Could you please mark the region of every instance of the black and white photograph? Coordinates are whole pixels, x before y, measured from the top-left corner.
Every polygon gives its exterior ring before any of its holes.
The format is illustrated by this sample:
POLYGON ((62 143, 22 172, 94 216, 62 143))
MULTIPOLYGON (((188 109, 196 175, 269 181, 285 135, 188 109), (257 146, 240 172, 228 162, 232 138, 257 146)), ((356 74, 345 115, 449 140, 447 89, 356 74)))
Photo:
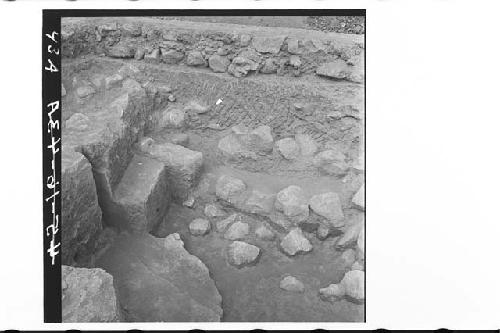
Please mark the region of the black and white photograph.
POLYGON ((62 229, 62 322, 364 322, 365 279, 364 182, 364 110, 365 16, 361 9, 352 16, 193 16, 61 17, 62 229))

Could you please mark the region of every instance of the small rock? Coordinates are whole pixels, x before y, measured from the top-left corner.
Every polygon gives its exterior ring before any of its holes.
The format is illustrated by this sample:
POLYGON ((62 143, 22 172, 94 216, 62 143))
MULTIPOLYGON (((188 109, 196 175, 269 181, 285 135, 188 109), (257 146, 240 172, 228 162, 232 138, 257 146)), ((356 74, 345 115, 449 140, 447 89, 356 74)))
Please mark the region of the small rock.
POLYGON ((364 184, 363 184, 356 193, 352 199, 352 202, 356 208, 358 208, 362 210, 364 210, 365 206, 365 197, 364 184))
POLYGON ((358 222, 352 224, 348 226, 344 232, 344 234, 337 240, 336 245, 335 243, 336 248, 341 249, 349 247, 356 243, 358 239, 360 233, 363 227, 363 225, 362 221, 358 221, 358 222))
POLYGON ((293 256, 298 254, 310 252, 312 250, 312 246, 310 242, 303 234, 301 228, 294 228, 286 235, 280 243, 281 249, 288 255, 293 256))
POLYGON ((230 64, 230 60, 228 58, 218 55, 211 55, 209 59, 209 66, 212 70, 213 72, 217 73, 221 73, 226 72, 227 69, 230 64))
POLYGON ((244 182, 240 179, 229 176, 223 175, 217 180, 216 185, 216 196, 221 199, 231 203, 235 202, 237 197, 241 194, 246 190, 246 186, 244 182))
POLYGON ((260 249, 256 246, 240 241, 234 241, 229 245, 228 250, 228 260, 230 264, 239 268, 250 265, 256 262, 260 253, 260 249))
POLYGON ((329 227, 322 224, 321 223, 316 231, 316 235, 319 240, 324 240, 328 238, 330 234, 331 230, 329 227))
POLYGON ((346 156, 341 152, 336 150, 330 149, 332 150, 326 150, 317 154, 314 158, 313 163, 319 169, 328 174, 337 176, 337 177, 345 175, 348 169, 348 166, 346 162, 346 156))
POLYGON ((284 232, 288 232, 293 225, 292 224, 288 219, 284 217, 282 213, 274 212, 273 213, 269 215, 270 220, 273 226, 275 227, 280 231, 284 232))
POLYGON ((292 292, 303 293, 305 289, 304 285, 301 281, 296 278, 292 276, 285 276, 280 282, 280 288, 284 290, 292 292))
POLYGON ((345 224, 343 220, 344 216, 342 209, 340 198, 337 193, 331 192, 320 194, 314 196, 310 199, 309 204, 312 210, 317 214, 325 218, 333 227, 337 228, 341 227, 345 224))
POLYGON ((168 101, 173 102, 177 101, 176 100, 175 96, 171 94, 168 96, 168 101))
POLYGON ((285 37, 281 36, 277 36, 275 37, 254 37, 252 40, 252 45, 258 52, 265 53, 271 53, 275 54, 279 53, 279 52, 284 41, 285 37))
POLYGON ((345 295, 345 290, 342 284, 330 284, 329 286, 325 288, 321 288, 319 291, 319 295, 322 300, 329 301, 334 301, 342 299, 345 295))
POLYGON ((256 236, 260 239, 266 241, 270 241, 275 239, 275 235, 274 232, 264 225, 260 225, 255 231, 256 236))
POLYGON ((91 83, 93 84, 95 88, 99 90, 104 87, 105 87, 105 76, 101 74, 94 74, 90 79, 91 83))
POLYGON ((241 55, 234 58, 228 68, 228 73, 236 77, 242 77, 247 76, 250 71, 255 71, 257 70, 259 66, 259 62, 258 62, 241 55))
POLYGON ((289 61, 290 65, 296 68, 299 68, 301 66, 301 62, 300 57, 296 55, 292 55, 291 57, 290 55, 289 61))
POLYGON ((301 155, 306 156, 311 156, 315 154, 317 150, 317 146, 316 142, 312 139, 310 135, 304 134, 298 134, 295 136, 295 140, 299 146, 301 155))
POLYGON ((187 147, 189 143, 189 137, 187 134, 183 133, 179 133, 171 136, 170 140, 173 144, 180 145, 184 147, 187 147))
POLYGON ((94 94, 95 93, 95 89, 92 86, 88 85, 84 85, 86 86, 81 86, 76 89, 76 93, 78 97, 83 98, 87 97, 94 94))
POLYGON ((153 146, 154 142, 154 141, 152 138, 148 137, 144 137, 140 139, 137 145, 138 149, 143 152, 150 152, 153 146))
POLYGON ((324 76, 335 79, 340 80, 348 78, 352 71, 351 67, 344 61, 339 59, 332 62, 327 63, 323 64, 317 68, 316 73, 321 76, 324 76))
POLYGON ((110 89, 115 87, 119 87, 121 84, 124 78, 119 74, 115 74, 111 76, 105 78, 105 87, 106 89, 110 89))
POLYGON ((141 26, 139 25, 128 23, 126 23, 122 25, 123 35, 126 36, 137 37, 141 36, 142 32, 141 26))
POLYGON ((192 235, 197 236, 202 236, 210 232, 210 223, 209 221, 205 219, 198 218, 194 220, 189 224, 189 230, 192 235))
POLYGON ((204 210, 204 214, 209 217, 221 217, 226 215, 226 213, 221 209, 215 205, 213 204, 209 204, 205 206, 204 210))
POLYGON ((85 115, 81 113, 75 113, 68 119, 66 121, 65 125, 67 130, 73 130, 82 131, 87 130, 90 126, 90 119, 85 115))
POLYGON ((61 95, 63 98, 66 94, 66 90, 64 86, 65 85, 61 85, 61 95))
POLYGON ((161 57, 162 61, 168 64, 176 64, 180 62, 184 58, 184 54, 182 52, 172 49, 167 50, 162 48, 161 49, 161 57))
POLYGON ((192 51, 187 54, 186 64, 190 66, 205 66, 207 65, 205 60, 201 52, 199 51, 192 51))
POLYGON ((276 197, 275 206, 277 210, 283 212, 285 216, 295 222, 302 222, 308 219, 309 213, 309 206, 307 200, 303 191, 301 187, 294 185, 292 185, 284 189, 279 192, 276 197))
POLYGON ((240 215, 235 213, 224 219, 217 222, 216 225, 217 232, 222 232, 226 231, 227 227, 231 224, 235 222, 236 220, 240 219, 240 215))
POLYGON ((148 62, 149 63, 158 63, 160 59, 160 51, 157 47, 156 49, 153 49, 152 52, 144 55, 144 61, 148 62))
POLYGON ((248 46, 249 45, 252 38, 251 36, 246 34, 242 34, 241 36, 240 34, 240 45, 244 47, 248 46))
POLYGON ((273 58, 269 58, 264 61, 264 65, 263 66, 260 70, 261 73, 266 74, 273 74, 277 72, 279 65, 279 63, 277 59, 273 58))
POLYGON ((239 221, 238 222, 234 222, 227 230, 224 235, 224 238, 230 240, 239 240, 243 239, 248 235, 249 231, 249 225, 246 223, 239 221))
POLYGON ((364 293, 364 283, 365 275, 364 271, 358 270, 353 270, 348 272, 347 272, 341 282, 342 285, 345 290, 345 294, 353 299, 358 300, 363 300, 365 296, 364 293))
POLYGON ((294 139, 290 138, 285 138, 276 142, 277 148, 278 150, 284 158, 290 160, 294 159, 298 156, 299 152, 299 147, 294 139))

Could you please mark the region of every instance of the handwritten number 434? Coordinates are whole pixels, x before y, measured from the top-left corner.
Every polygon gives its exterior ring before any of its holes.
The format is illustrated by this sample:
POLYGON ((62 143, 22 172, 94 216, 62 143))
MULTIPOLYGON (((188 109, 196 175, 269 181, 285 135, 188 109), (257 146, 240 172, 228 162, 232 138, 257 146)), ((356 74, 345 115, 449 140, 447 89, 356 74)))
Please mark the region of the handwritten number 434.
MULTIPOLYGON (((45 66, 44 69, 51 72, 58 72, 59 70, 54 64, 50 58, 47 59, 48 62, 48 66, 45 66)), ((47 49, 48 53, 52 54, 59 55, 60 51, 59 48, 55 48, 53 44, 49 44, 47 49)), ((53 31, 52 34, 45 34, 45 36, 51 40, 56 44, 58 44, 58 43, 55 36, 59 34, 55 31, 53 31)))

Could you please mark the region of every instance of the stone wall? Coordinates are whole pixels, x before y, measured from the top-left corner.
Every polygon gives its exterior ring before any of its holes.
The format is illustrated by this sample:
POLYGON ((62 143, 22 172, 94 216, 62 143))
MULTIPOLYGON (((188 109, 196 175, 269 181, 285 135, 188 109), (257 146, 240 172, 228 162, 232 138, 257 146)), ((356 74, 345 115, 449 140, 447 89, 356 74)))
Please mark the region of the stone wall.
POLYGON ((300 76, 310 74, 315 74, 339 80, 346 80, 358 83, 364 83, 364 42, 361 36, 347 37, 343 34, 315 32, 300 29, 266 28, 261 27, 253 29, 236 25, 226 25, 158 20, 142 18, 120 18, 120 24, 113 18, 97 18, 83 21, 74 18, 62 20, 63 57, 71 57, 92 54, 116 58, 133 58, 144 61, 168 65, 185 65, 195 67, 208 67, 214 72, 227 73, 236 77, 244 77, 251 73, 272 74, 283 76, 300 76))

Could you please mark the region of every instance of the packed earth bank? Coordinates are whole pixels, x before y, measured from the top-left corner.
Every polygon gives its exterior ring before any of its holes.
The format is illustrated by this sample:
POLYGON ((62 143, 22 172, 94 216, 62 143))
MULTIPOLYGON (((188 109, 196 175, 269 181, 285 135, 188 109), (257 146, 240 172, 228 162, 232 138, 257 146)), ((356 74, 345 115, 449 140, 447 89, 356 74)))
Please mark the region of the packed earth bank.
POLYGON ((63 322, 155 321, 364 321, 364 95, 362 62, 363 41, 356 36, 286 28, 268 28, 204 23, 204 30, 184 22, 148 19, 95 18, 90 20, 63 19, 62 208, 63 322), (264 69, 276 60, 276 71, 264 69))

